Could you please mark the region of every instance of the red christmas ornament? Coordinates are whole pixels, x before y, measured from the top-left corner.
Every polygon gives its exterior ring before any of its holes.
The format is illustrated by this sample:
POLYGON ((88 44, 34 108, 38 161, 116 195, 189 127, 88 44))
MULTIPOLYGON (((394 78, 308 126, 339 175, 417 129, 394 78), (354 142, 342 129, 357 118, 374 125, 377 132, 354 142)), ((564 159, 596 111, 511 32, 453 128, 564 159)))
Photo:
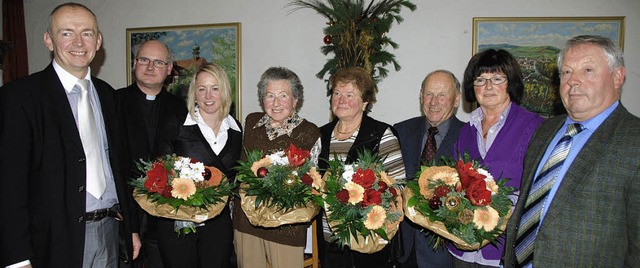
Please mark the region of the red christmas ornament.
POLYGON ((257 171, 257 177, 262 178, 264 178, 268 173, 268 172, 267 168, 263 167, 260 167, 257 171))
POLYGON ((330 35, 326 35, 323 39, 323 42, 327 45, 331 44, 331 37, 330 35))
POLYGON ((205 181, 208 181, 211 177, 211 172, 207 167, 206 169, 205 167, 204 172, 202 172, 202 175, 205 181))
POLYGON ((432 210, 437 210, 442 204, 441 200, 437 197, 433 196, 428 202, 429 206, 432 210))

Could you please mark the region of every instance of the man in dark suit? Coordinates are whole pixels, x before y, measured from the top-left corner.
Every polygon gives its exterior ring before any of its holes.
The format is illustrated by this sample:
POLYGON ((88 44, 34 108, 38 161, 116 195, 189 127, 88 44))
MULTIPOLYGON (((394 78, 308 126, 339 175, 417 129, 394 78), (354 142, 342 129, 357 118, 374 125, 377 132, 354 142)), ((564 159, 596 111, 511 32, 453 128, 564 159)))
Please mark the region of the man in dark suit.
POLYGON ((519 200, 507 228, 506 252, 503 260, 505 267, 606 267, 640 267, 640 261, 640 139, 640 119, 629 113, 619 101, 626 73, 622 51, 609 39, 599 36, 578 36, 568 40, 558 57, 558 67, 560 71, 560 96, 569 116, 558 116, 545 121, 534 134, 526 154, 519 200), (561 144, 566 144, 562 160, 550 168, 545 163, 552 162, 561 144), (545 173, 553 174, 548 187, 543 187, 545 173))
POLYGON ((95 16, 86 6, 75 3, 66 3, 55 8, 50 15, 50 24, 44 36, 45 44, 53 54, 54 60, 46 69, 0 88, 0 194, 0 211, 7 216, 0 223, 0 266, 32 267, 118 267, 118 234, 121 226, 125 236, 126 252, 135 258, 132 242, 131 221, 127 188, 123 177, 122 148, 116 118, 114 89, 105 82, 91 75, 89 65, 103 41, 95 16))
MULTIPOLYGON (((157 40, 149 40, 139 45, 135 54, 135 62, 133 67, 135 75, 135 82, 128 87, 119 89, 117 93, 119 119, 129 145, 129 156, 131 160, 129 179, 136 178, 141 175, 134 164, 141 159, 149 161, 158 156, 159 144, 163 144, 162 140, 177 136, 179 129, 188 114, 185 101, 166 91, 164 84, 167 76, 171 74, 173 61, 170 50, 165 44, 157 40)), ((136 267, 143 263, 147 268, 163 267, 161 260, 156 237, 156 218, 142 211, 139 206, 135 206, 135 211, 139 214, 136 218, 141 220, 141 237, 143 242, 142 257, 136 267)))
MULTIPOLYGON (((457 119, 455 114, 460 102, 460 82, 451 72, 444 70, 436 70, 427 75, 423 81, 420 93, 420 101, 424 115, 412 118, 396 124, 394 126, 398 133, 407 179, 413 179, 424 163, 424 148, 428 146, 428 132, 430 128, 438 130, 435 135, 436 149, 435 153, 429 160, 439 160, 442 156, 451 157, 453 153, 453 147, 458 137, 459 132, 464 123, 457 119)), ((401 223, 401 231, 405 255, 400 258, 401 267, 452 267, 452 257, 444 246, 437 249, 432 249, 436 238, 433 233, 415 224, 406 220, 401 223)))

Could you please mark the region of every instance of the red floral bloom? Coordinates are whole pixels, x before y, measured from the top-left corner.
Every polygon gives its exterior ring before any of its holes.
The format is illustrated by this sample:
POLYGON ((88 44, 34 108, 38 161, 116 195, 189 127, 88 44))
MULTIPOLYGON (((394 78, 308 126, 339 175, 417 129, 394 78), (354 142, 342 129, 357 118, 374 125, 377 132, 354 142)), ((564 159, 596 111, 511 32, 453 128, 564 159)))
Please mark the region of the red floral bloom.
POLYGON ((313 183, 313 179, 310 175, 306 174, 304 174, 301 178, 301 182, 306 185, 311 186, 313 183))
POLYGON ((466 189, 466 197, 468 198, 472 205, 477 206, 486 206, 490 204, 492 200, 491 197, 491 191, 486 189, 486 182, 483 180, 474 180, 466 189))
POLYGON ((447 187, 448 186, 441 185, 434 189, 434 196, 438 198, 438 199, 445 196, 450 192, 451 192, 451 188, 447 187))
POLYGON ((375 190, 371 188, 367 189, 366 188, 364 195, 363 200, 361 203, 362 207, 366 207, 370 205, 379 205, 382 203, 381 192, 375 190))
POLYGON ((153 163, 151 169, 147 173, 147 179, 144 184, 145 188, 150 192, 162 193, 166 187, 168 179, 167 175, 167 171, 163 163, 156 162, 153 163))
POLYGON ((291 142, 290 147, 289 147, 285 149, 285 153, 287 157, 290 164, 291 165, 295 167, 299 167, 305 163, 306 159, 310 157, 310 151, 305 150, 298 148, 292 143, 291 142))
POLYGON ((477 172, 477 170, 473 167, 471 162, 465 163, 461 160, 459 160, 456 165, 456 168, 459 174, 460 181, 462 185, 461 185, 463 189, 467 189, 471 183, 472 183, 477 180, 481 180, 483 181, 486 176, 481 174, 477 172))
POLYGON ((379 190, 377 190, 381 193, 384 193, 388 187, 388 185, 384 182, 380 180, 378 182, 379 190))
POLYGON ((167 185, 164 189, 164 190, 161 194, 163 197, 168 198, 172 198, 172 193, 171 193, 173 189, 171 185, 167 185))
POLYGON ((358 169, 354 174, 352 178, 352 181, 357 184, 361 185, 363 188, 367 189, 371 187, 375 181, 376 177, 374 172, 372 169, 368 169, 364 170, 362 168, 358 168, 358 169))
POLYGON ((345 204, 348 203, 349 197, 349 193, 346 189, 342 189, 342 190, 337 193, 336 192, 336 196, 338 200, 338 201, 345 204))
POLYGON ((398 194, 398 193, 395 188, 391 187, 390 189, 389 187, 389 191, 392 195, 392 196, 396 197, 398 194))

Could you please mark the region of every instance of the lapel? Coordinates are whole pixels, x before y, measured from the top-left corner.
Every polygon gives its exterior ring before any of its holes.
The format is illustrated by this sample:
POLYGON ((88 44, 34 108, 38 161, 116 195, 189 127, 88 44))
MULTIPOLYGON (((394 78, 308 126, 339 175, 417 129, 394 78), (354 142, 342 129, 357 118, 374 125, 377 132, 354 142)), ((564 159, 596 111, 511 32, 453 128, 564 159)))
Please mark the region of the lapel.
POLYGON ((549 224, 565 210, 569 208, 572 204, 572 200, 575 192, 583 178, 592 176, 594 169, 600 160, 607 143, 608 138, 612 137, 617 128, 623 121, 624 108, 620 104, 614 111, 596 130, 585 144, 569 167, 556 193, 543 222, 543 226, 549 224))
POLYGON ((424 137, 428 134, 428 130, 427 125, 428 123, 425 116, 421 116, 417 124, 412 125, 411 133, 416 133, 408 135, 410 139, 408 144, 409 150, 410 155, 408 157, 413 160, 417 161, 416 165, 418 168, 416 171, 419 171, 419 167, 422 163, 420 163, 421 156, 424 145, 422 143, 424 137))
POLYGON ((69 140, 69 144, 75 149, 83 152, 83 148, 74 116, 68 100, 66 92, 51 63, 43 72, 44 79, 43 80, 44 84, 40 85, 39 89, 44 97, 43 100, 49 100, 41 102, 48 108, 47 110, 52 112, 52 118, 56 121, 56 125, 60 126, 63 133, 62 137, 69 140))

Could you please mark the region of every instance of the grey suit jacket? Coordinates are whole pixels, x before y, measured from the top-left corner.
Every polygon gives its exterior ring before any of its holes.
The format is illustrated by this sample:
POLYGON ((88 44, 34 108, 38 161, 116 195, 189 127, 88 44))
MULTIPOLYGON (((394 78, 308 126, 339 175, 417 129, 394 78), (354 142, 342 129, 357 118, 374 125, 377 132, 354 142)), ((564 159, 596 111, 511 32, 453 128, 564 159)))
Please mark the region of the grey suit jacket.
MULTIPOLYGON (((540 227, 534 247, 534 258, 533 263, 535 267, 640 267, 640 119, 632 115, 620 104, 592 135, 570 166, 556 194, 540 227)), ((518 227, 536 170, 550 142, 565 121, 566 116, 558 116, 543 123, 534 134, 525 158, 525 168, 522 180, 520 197, 508 226, 504 260, 505 267, 517 267, 514 250, 518 227)))
MULTIPOLYGON (((401 263, 407 262, 412 250, 416 249, 416 256, 419 267, 443 267, 450 266, 452 259, 450 254, 444 246, 438 250, 432 250, 431 240, 435 241, 434 237, 426 237, 421 228, 405 219, 400 225, 404 255, 400 259, 401 263)), ((415 174, 420 171, 420 159, 424 145, 423 138, 428 132, 426 116, 421 116, 412 118, 396 124, 394 126, 398 133, 407 180, 413 179, 415 174)), ((438 148, 434 159, 440 160, 441 156, 449 157, 453 156, 453 149, 459 135, 460 129, 465 124, 453 115, 449 124, 449 129, 445 137, 438 148)))

